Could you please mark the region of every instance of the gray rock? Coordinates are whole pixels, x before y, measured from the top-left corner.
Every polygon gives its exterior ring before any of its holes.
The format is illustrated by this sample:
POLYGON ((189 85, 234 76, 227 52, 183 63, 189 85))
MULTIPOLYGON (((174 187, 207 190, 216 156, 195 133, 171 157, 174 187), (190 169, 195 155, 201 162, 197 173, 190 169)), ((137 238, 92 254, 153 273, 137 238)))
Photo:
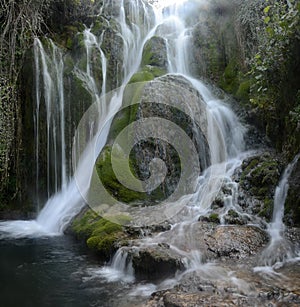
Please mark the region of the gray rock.
POLYGON ((228 257, 231 259, 240 259, 248 257, 255 254, 261 250, 264 245, 268 242, 268 237, 266 233, 258 227, 250 226, 245 226, 231 225, 229 226, 221 226, 217 227, 213 234, 206 239, 207 249, 216 255, 216 257, 228 257))

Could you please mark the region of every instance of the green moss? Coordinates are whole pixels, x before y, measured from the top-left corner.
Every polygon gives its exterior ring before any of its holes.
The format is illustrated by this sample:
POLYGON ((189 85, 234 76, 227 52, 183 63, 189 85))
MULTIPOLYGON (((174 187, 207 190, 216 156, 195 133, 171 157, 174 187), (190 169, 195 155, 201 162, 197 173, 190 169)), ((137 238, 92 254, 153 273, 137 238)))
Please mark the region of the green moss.
POLYGON ((250 89, 252 83, 251 80, 246 80, 239 84, 238 90, 237 91, 235 95, 235 97, 242 101, 243 102, 247 103, 249 101, 249 97, 250 89))
POLYGON ((72 224, 72 228, 76 235, 80 237, 87 237, 91 236, 94 229, 94 224, 99 218, 99 217, 94 211, 90 210, 83 215, 83 217, 75 219, 72 224))
POLYGON ((269 155, 265 154, 260 157, 256 157, 245 162, 242 167, 243 171, 241 177, 241 185, 248 189, 251 194, 258 197, 258 198, 263 199, 267 196, 269 197, 273 197, 274 190, 279 180, 280 174, 279 170, 280 166, 278 161, 274 159, 269 155))
POLYGON ((285 222, 289 225, 291 225, 295 227, 300 227, 300 204, 299 191, 293 188, 289 188, 288 194, 285 205, 285 213, 284 211, 285 218, 285 222))
MULTIPOLYGON (((88 210, 82 217, 78 218, 73 221, 72 228, 76 235, 86 239, 87 246, 105 258, 110 257, 115 250, 115 244, 118 240, 124 236, 121 225, 112 222, 107 220, 100 217, 92 210, 88 210)), ((115 220, 118 220, 117 216, 115 220)))
POLYGON ((239 216, 239 215, 235 210, 231 209, 228 211, 228 215, 234 218, 240 217, 239 216))
POLYGON ((216 213, 212 213, 211 215, 210 213, 209 220, 211 222, 216 223, 220 223, 219 215, 216 213))
POLYGON ((118 136, 121 131, 136 119, 136 116, 138 108, 138 104, 133 104, 123 109, 119 112, 117 114, 114 118, 110 129, 109 135, 108 139, 113 140, 118 136))
POLYGON ((97 236, 93 236, 88 239, 87 241, 87 245, 90 249, 103 256, 108 259, 116 250, 115 244, 118 240, 118 235, 114 233, 114 234, 105 235, 104 237, 97 236))
POLYGON ((152 75, 150 72, 146 71, 141 71, 136 73, 132 76, 132 77, 129 82, 129 84, 132 83, 147 81, 150 81, 154 79, 153 73, 152 75))
MULTIPOLYGON (((134 201, 140 201, 146 199, 146 194, 142 192, 138 192, 127 188, 117 179, 112 167, 111 162, 111 147, 107 145, 102 152, 96 163, 96 168, 99 176, 103 184, 108 191, 116 198, 121 201, 126 203, 130 203, 134 201)), ((120 177, 119 179, 123 182, 128 182, 129 178, 125 167, 128 163, 127 159, 121 155, 114 157, 114 162, 119 172, 120 177)), ((134 173, 134 168, 130 165, 132 173, 134 173)))
POLYGON ((162 69, 158 67, 147 65, 148 66, 144 66, 141 71, 138 72, 133 75, 129 82, 129 84, 139 82, 151 81, 151 80, 155 79, 155 78, 163 75, 166 74, 166 70, 162 69))
POLYGON ((160 37, 152 37, 151 40, 148 40, 145 45, 143 50, 142 59, 142 66, 150 65, 153 66, 160 66, 160 61, 159 54, 156 54, 153 50, 153 43, 155 43, 155 42, 159 44, 161 39, 160 37))
POLYGON ((237 91, 239 87, 239 84, 237 64, 235 60, 231 60, 224 70, 224 73, 222 78, 220 82, 220 85, 222 89, 231 94, 235 94, 237 91))
POLYGON ((273 200, 268 198, 265 198, 263 208, 259 211, 258 216, 263 217, 269 222, 270 222, 272 217, 273 211, 273 200))

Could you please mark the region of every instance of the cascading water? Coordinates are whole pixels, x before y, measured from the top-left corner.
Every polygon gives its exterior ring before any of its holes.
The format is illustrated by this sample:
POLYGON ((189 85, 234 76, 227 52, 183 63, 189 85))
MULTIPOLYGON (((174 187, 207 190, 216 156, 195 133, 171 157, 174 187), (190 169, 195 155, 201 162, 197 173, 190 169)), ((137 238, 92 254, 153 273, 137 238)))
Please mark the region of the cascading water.
POLYGON ((284 217, 284 206, 288 192, 289 185, 288 184, 288 180, 292 172, 294 167, 299 159, 300 155, 299 153, 293 160, 286 168, 283 174, 278 186, 276 187, 274 201, 273 214, 272 221, 269 226, 268 231, 271 237, 271 240, 274 241, 278 240, 282 238, 282 234, 284 230, 283 215, 284 217))
MULTIPOLYGON (((240 166, 242 162, 244 146, 244 141, 243 137, 245 129, 231 109, 221 101, 216 99, 207 87, 200 81, 192 77, 189 71, 189 45, 191 37, 191 31, 186 26, 180 14, 183 8, 179 5, 174 4, 164 15, 161 11, 156 11, 156 18, 157 22, 153 35, 161 36, 167 42, 168 73, 182 76, 191 82, 195 89, 199 92, 207 106, 208 138, 208 142, 210 147, 211 165, 199 178, 197 191, 192 195, 188 195, 182 200, 188 204, 185 213, 185 218, 181 215, 181 222, 173 225, 172 230, 152 238, 148 238, 142 241, 141 246, 146 246, 166 242, 178 253, 187 258, 187 265, 194 268, 201 266, 203 258, 200 251, 196 247, 195 240, 197 239, 193 235, 193 223, 197 221, 199 215, 207 213, 210 209, 211 203, 225 180, 231 181, 230 177, 237 166, 240 166), (186 249, 192 251, 187 254, 186 249)), ((119 255, 116 255, 113 261, 112 271, 115 275, 115 264, 119 255)), ((120 271, 120 277, 121 279, 125 271, 120 271)), ((106 272, 110 268, 105 268, 106 272)))
POLYGON ((297 256, 295 249, 293 245, 289 240, 285 238, 284 234, 285 226, 283 221, 284 213, 284 207, 288 191, 289 186, 288 181, 294 167, 300 158, 300 154, 298 154, 289 165, 285 169, 278 186, 276 187, 274 199, 273 214, 272 220, 267 229, 271 240, 269 244, 263 252, 260 258, 260 264, 268 266, 276 265, 276 263, 284 262, 297 256))
MULTIPOLYGON (((64 65, 61 52, 50 39, 49 43, 51 51, 50 55, 47 54, 40 40, 36 39, 34 43, 35 69, 36 97, 36 112, 34 117, 35 121, 36 165, 36 181, 38 190, 39 175, 40 135, 39 131, 42 114, 40 115, 42 91, 45 102, 47 135, 46 136, 47 142, 47 194, 49 198, 53 191, 56 192, 66 185, 67 179, 65 147, 65 107, 63 83, 63 77, 64 65), (54 160, 52 164, 54 165, 52 170, 50 158, 54 160)), ((39 194, 37 190, 37 195, 39 194)))

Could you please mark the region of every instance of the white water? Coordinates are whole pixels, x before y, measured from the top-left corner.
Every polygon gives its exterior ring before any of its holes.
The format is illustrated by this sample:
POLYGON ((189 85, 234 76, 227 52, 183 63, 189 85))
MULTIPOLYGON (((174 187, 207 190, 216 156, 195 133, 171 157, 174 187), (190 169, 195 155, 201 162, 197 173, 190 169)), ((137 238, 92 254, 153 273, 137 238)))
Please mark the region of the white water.
MULTIPOLYGON (((47 54, 40 40, 35 39, 34 44, 35 68, 36 105, 36 111, 34 115, 35 128, 36 174, 37 189, 40 176, 39 177, 40 133, 39 134, 40 123, 44 119, 40 113, 41 107, 41 97, 43 92, 45 103, 47 133, 47 194, 49 198, 51 194, 51 189, 56 192, 67 183, 66 165, 65 146, 65 107, 63 81, 63 75, 64 65, 61 52, 50 39, 49 42, 50 54, 47 54), (54 169, 50 171, 50 160, 54 160, 54 169)), ((39 194, 37 190, 37 196, 39 194)))

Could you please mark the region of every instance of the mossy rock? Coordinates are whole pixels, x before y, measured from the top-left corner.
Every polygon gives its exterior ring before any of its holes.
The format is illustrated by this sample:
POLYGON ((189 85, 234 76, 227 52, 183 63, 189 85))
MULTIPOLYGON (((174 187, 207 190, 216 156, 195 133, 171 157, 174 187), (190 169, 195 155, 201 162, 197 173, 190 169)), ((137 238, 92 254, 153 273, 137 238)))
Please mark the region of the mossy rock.
POLYGON ((229 62, 224 71, 224 73, 222 77, 219 85, 220 85, 222 89, 231 94, 235 94, 238 91, 239 87, 239 74, 237 62, 234 59, 229 62))
POLYGON ((93 210, 89 210, 82 216, 78 217, 73 221, 72 225, 72 229, 77 236, 86 240, 87 246, 95 252, 101 257, 105 259, 110 258, 117 249, 117 242, 121 241, 125 236, 123 229, 121 225, 107 220, 100 217, 93 210))
POLYGON ((143 67, 141 71, 138 72, 133 75, 129 82, 129 84, 133 83, 140 82, 150 81, 165 74, 166 74, 166 70, 162 69, 161 68, 148 65, 147 65, 143 67))
MULTIPOLYGON (((110 146, 106 146, 98 158, 96 163, 96 167, 98 175, 106 189, 110 192, 111 195, 120 201, 127 203, 135 202, 139 202, 145 200, 146 194, 142 192, 131 190, 124 186, 117 178, 112 167, 111 161, 112 149, 110 146)), ((128 163, 127 159, 120 152, 120 156, 114 156, 114 164, 118 167, 119 175, 123 178, 119 178, 120 180, 125 182, 129 180, 127 172, 125 167, 128 163)), ((135 173, 134 168, 132 164, 132 160, 129 161, 132 173, 135 173)))
POLYGON ((276 187, 279 181, 280 175, 281 166, 278 160, 267 153, 260 156, 256 156, 251 158, 244 161, 242 167, 241 184, 243 188, 249 191, 252 195, 257 197, 261 199, 265 199, 266 197, 273 198, 276 187))
POLYGON ((273 211, 273 207, 274 203, 273 199, 267 198, 266 197, 263 201, 263 206, 258 213, 258 217, 259 216, 266 219, 266 221, 270 222, 272 219, 273 211))
POLYGON ((143 51, 142 57, 141 66, 144 66, 149 65, 159 67, 162 69, 166 69, 168 64, 167 55, 167 48, 165 40, 162 37, 154 36, 146 42, 143 51))
POLYGON ((218 214, 216 213, 212 213, 208 216, 200 216, 198 220, 198 221, 212 223, 216 224, 220 224, 220 219, 218 214))
POLYGON ((250 90, 252 83, 253 82, 249 79, 250 80, 246 80, 239 84, 239 86, 234 96, 242 102, 246 103, 249 102, 249 98, 250 90))
POLYGON ((249 197, 254 197, 259 201, 259 205, 256 205, 253 209, 253 213, 263 218, 267 221, 270 222, 272 218, 274 201, 275 190, 280 180, 280 176, 282 171, 282 165, 280 161, 272 152, 266 152, 261 154, 245 159, 242 165, 242 172, 240 180, 240 185, 243 190, 247 191, 249 197))

